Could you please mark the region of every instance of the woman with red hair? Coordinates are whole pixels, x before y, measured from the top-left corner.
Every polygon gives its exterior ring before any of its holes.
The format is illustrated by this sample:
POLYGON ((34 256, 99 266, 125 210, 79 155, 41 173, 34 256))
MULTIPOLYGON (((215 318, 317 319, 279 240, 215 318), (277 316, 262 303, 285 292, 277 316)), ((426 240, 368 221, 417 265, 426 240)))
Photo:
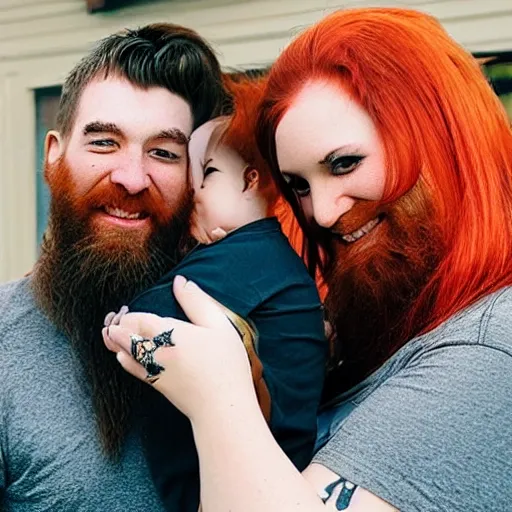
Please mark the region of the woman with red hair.
POLYGON ((406 9, 362 9, 336 12, 304 32, 288 46, 272 68, 259 119, 259 143, 276 179, 306 234, 308 266, 321 269, 330 290, 325 304, 335 340, 332 366, 325 391, 326 408, 320 417, 319 451, 303 475, 296 472, 271 437, 257 408, 245 353, 217 307, 194 284, 180 278, 174 282, 175 294, 195 326, 167 319, 151 322, 134 316, 114 332, 112 345, 125 369, 142 378, 144 371, 129 355, 129 331, 151 336, 174 327, 176 347, 161 350, 157 358, 168 370, 154 386, 188 415, 192 422, 201 465, 202 502, 205 510, 266 512, 340 510, 354 511, 506 511, 512 501, 512 424, 512 135, 507 116, 473 58, 452 40, 433 17, 406 9), (207 382, 196 383, 208 367, 207 382))

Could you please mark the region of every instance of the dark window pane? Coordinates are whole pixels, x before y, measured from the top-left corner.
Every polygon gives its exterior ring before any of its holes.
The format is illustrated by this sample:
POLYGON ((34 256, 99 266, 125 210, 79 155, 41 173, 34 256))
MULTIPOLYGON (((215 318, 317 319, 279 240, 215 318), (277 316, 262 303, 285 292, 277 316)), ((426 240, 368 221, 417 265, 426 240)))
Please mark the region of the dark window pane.
POLYGON ((494 54, 479 54, 478 56, 483 62, 483 69, 489 80, 492 87, 504 105, 512 122, 512 52, 501 52, 494 54))

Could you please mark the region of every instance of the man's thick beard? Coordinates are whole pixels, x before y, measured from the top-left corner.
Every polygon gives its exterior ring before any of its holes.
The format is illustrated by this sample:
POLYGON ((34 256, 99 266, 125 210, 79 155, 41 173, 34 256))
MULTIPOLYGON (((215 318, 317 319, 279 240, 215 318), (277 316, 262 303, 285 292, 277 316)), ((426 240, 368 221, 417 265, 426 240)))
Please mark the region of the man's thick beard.
MULTIPOLYGON (((124 439, 130 427, 132 410, 143 385, 123 370, 112 353, 104 345, 101 333, 106 312, 118 310, 122 305, 127 304, 140 292, 153 284, 179 261, 185 243, 192 203, 191 193, 187 191, 170 220, 164 223, 155 222, 153 231, 143 243, 138 236, 130 243, 132 233, 113 230, 106 230, 98 234, 80 209, 69 185, 69 173, 65 163, 60 163, 57 173, 68 178, 53 186, 49 227, 41 248, 41 255, 35 268, 32 282, 36 299, 49 318, 69 339, 88 381, 101 442, 107 454, 116 458, 120 453, 124 439)), ((123 193, 118 189, 115 195, 123 193)))
MULTIPOLYGON (((329 291, 325 304, 327 316, 333 326, 334 354, 325 387, 324 399, 328 400, 358 383, 378 368, 396 351, 425 327, 431 311, 432 302, 425 304, 411 326, 409 313, 439 263, 444 248, 433 220, 432 211, 427 206, 419 185, 393 204, 378 211, 383 220, 375 229, 359 241, 348 245, 340 240, 333 240, 329 251, 331 258, 327 265, 325 276, 329 291)), ((367 220, 374 218, 372 213, 367 220)))

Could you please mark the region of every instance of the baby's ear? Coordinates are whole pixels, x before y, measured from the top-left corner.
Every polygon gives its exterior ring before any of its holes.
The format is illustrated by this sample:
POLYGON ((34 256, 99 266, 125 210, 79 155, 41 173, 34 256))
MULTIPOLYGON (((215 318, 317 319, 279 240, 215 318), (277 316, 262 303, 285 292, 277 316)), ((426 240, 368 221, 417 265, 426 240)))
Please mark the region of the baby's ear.
POLYGON ((249 190, 256 190, 259 184, 259 171, 254 167, 247 165, 243 172, 244 187, 243 192, 249 190))

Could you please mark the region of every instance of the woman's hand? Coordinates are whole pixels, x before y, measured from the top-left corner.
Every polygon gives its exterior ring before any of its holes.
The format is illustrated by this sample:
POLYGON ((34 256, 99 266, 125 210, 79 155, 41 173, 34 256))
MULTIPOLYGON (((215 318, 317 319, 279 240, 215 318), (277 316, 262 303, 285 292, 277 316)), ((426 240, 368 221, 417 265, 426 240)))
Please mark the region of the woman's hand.
POLYGON ((132 357, 132 339, 134 334, 150 340, 166 331, 172 331, 170 337, 173 346, 161 346, 154 351, 154 362, 164 368, 150 383, 191 419, 213 408, 219 411, 255 397, 248 357, 240 337, 216 302, 193 283, 178 275, 173 284, 174 294, 191 323, 146 313, 128 313, 121 318, 119 324, 103 329, 104 341, 109 350, 117 353, 117 358, 124 369, 139 379, 147 381, 148 371, 132 357))

